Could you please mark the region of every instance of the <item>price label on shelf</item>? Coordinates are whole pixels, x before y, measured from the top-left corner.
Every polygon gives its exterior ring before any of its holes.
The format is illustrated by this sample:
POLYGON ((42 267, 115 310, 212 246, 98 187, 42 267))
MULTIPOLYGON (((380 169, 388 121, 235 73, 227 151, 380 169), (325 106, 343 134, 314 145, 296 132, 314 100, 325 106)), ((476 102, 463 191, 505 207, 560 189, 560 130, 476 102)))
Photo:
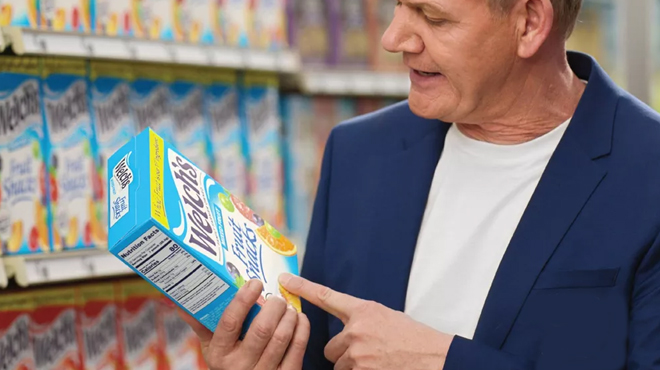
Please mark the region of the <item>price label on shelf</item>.
POLYGON ((63 34, 53 33, 38 34, 36 43, 38 46, 40 53, 54 55, 61 55, 81 57, 85 57, 89 56, 89 49, 84 41, 84 37, 80 35, 61 33, 63 34))
POLYGON ((125 39, 109 37, 94 37, 91 36, 85 37, 84 42, 85 46, 88 50, 90 56, 98 58, 115 59, 128 60, 133 58, 133 56, 128 43, 125 39))
POLYGON ((141 40, 133 40, 129 42, 131 51, 130 52, 135 60, 153 62, 174 62, 174 57, 173 52, 167 43, 157 41, 141 40))

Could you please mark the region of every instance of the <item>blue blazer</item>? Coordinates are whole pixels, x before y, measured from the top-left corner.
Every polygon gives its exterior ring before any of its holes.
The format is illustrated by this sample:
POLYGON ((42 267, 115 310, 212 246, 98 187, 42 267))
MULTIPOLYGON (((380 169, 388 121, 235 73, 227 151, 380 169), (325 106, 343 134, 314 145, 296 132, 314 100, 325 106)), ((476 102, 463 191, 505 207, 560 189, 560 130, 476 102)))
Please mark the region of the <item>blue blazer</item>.
MULTIPOLYGON (((449 350, 445 370, 495 370, 514 369, 567 370, 660 369, 660 116, 617 86, 590 56, 569 52, 569 65, 579 77, 589 83, 571 122, 548 165, 508 247, 492 285, 473 340, 457 337, 449 350)), ((403 312, 410 270, 427 197, 449 124, 413 116, 406 101, 372 114, 345 122, 333 130, 326 148, 302 274, 306 278, 360 298, 374 301, 403 312)), ((342 330, 342 322, 305 302, 303 307, 313 326, 305 360, 305 370, 333 369, 324 357, 323 350, 328 341, 342 330)))

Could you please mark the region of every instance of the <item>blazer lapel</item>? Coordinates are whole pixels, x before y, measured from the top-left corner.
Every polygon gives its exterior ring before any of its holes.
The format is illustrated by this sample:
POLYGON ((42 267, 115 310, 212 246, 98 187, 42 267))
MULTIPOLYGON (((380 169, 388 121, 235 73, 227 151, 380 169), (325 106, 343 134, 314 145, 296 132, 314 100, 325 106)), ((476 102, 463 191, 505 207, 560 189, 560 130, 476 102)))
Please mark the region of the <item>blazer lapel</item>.
POLYGON ((444 144, 444 139, 450 125, 439 121, 433 121, 434 128, 424 136, 414 142, 404 141, 404 148, 389 156, 374 157, 372 161, 374 172, 370 205, 374 205, 372 213, 379 223, 379 229, 375 231, 368 247, 369 263, 365 266, 368 291, 367 298, 399 311, 404 310, 408 281, 417 239, 434 173, 444 144))
POLYGON ((502 346, 538 276, 587 201, 606 175, 606 170, 596 160, 610 153, 614 118, 618 97, 616 88, 592 59, 583 55, 570 53, 569 61, 576 74, 581 78, 589 80, 587 88, 568 128, 547 167, 507 249, 492 285, 475 334, 474 339, 497 349, 502 346))

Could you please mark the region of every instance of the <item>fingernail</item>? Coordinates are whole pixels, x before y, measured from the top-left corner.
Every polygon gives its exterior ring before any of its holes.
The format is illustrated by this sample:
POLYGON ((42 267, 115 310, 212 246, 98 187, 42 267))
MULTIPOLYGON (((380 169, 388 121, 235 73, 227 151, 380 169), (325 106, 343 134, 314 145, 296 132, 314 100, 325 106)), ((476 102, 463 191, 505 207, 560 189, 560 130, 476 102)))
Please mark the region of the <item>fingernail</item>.
POLYGON ((251 289, 250 288, 251 283, 252 285, 252 280, 249 280, 245 283, 244 288, 247 290, 251 289))
POLYGON ((293 275, 288 273, 284 273, 280 275, 278 279, 281 284, 286 286, 291 280, 293 277, 293 275))
POLYGON ((290 304, 289 303, 287 307, 289 310, 293 310, 291 311, 297 312, 296 308, 292 305, 290 304))

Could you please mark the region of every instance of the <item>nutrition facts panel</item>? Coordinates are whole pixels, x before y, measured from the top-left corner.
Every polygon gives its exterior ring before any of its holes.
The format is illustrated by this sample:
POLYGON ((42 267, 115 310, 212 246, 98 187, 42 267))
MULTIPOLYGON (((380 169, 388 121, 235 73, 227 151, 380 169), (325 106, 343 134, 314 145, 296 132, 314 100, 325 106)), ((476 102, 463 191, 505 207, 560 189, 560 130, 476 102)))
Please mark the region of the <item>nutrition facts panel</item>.
POLYGON ((153 284, 157 286, 193 314, 195 314, 226 291, 229 287, 224 281, 204 266, 184 249, 156 227, 153 227, 120 252, 118 255, 143 275, 153 284))

